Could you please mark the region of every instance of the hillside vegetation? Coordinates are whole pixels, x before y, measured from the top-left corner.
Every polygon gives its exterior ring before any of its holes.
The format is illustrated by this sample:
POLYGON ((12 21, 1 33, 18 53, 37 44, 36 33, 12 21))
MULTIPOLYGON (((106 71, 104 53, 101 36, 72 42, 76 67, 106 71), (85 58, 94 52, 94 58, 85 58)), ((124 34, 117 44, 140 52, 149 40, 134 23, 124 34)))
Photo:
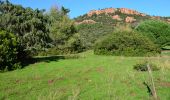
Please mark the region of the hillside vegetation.
MULTIPOLYGON (((106 35, 112 33, 118 28, 122 26, 128 26, 132 28, 133 29, 137 27, 138 25, 144 21, 152 20, 153 21, 157 20, 161 20, 163 25, 164 23, 166 27, 166 23, 167 25, 169 21, 168 17, 154 16, 148 15, 131 9, 123 8, 104 8, 106 9, 94 10, 93 10, 87 13, 74 19, 79 30, 79 34, 81 37, 84 44, 83 44, 86 49, 90 49, 94 48, 94 45, 96 41, 101 39, 106 35)), ((152 26, 154 26, 152 23, 151 27, 147 27, 146 29, 141 29, 141 31, 147 34, 152 26)), ((155 32, 159 31, 162 29, 160 25, 158 25, 158 24, 162 24, 157 22, 157 26, 155 32), (160 30, 158 30, 159 28, 160 30)), ((167 30, 162 31, 162 35, 167 33, 168 36, 169 34, 170 33, 164 31, 166 31, 170 28, 167 28, 167 30)))
POLYGON ((99 23, 108 24, 112 26, 114 25, 121 24, 129 23, 133 25, 135 25, 140 22, 143 21, 153 19, 159 20, 163 20, 169 22, 169 17, 154 16, 143 13, 138 12, 138 11, 126 8, 104 8, 106 9, 92 10, 86 14, 79 16, 76 18, 74 18, 77 23, 77 24, 88 23, 99 23))
POLYGON ((170 24, 166 23, 162 21, 151 20, 149 21, 145 21, 141 23, 141 24, 136 27, 136 31, 137 30, 143 33, 143 35, 144 35, 150 38, 154 43, 158 45, 162 48, 166 46, 170 45, 170 34, 169 36, 170 32, 170 24))
POLYGON ((73 19, 69 18, 68 14, 70 10, 64 7, 53 7, 48 11, 30 8, 19 5, 13 4, 7 0, 0 0, 0 99, 5 100, 80 100, 139 100, 157 99, 164 100, 170 100, 170 65, 170 17, 151 16, 137 11, 124 8, 109 8, 98 10, 93 10, 86 14, 73 19))

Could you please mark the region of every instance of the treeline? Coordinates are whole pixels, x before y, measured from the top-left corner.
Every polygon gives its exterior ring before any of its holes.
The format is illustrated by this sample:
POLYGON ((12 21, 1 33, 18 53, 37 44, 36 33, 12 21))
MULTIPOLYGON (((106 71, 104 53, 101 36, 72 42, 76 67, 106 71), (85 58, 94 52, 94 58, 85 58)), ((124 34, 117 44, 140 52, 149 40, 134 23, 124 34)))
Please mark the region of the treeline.
POLYGON ((77 30, 74 24, 74 20, 69 19, 68 15, 69 11, 70 10, 63 7, 59 8, 53 6, 49 12, 45 12, 45 10, 34 9, 30 8, 29 7, 25 8, 20 5, 15 5, 9 2, 8 0, 4 1, 1 0, 0 3, 0 70, 12 70, 18 68, 22 63, 24 61, 29 58, 33 56, 42 55, 52 55, 62 53, 80 52, 81 47, 78 46, 81 45, 81 44, 76 33, 77 33, 77 30))

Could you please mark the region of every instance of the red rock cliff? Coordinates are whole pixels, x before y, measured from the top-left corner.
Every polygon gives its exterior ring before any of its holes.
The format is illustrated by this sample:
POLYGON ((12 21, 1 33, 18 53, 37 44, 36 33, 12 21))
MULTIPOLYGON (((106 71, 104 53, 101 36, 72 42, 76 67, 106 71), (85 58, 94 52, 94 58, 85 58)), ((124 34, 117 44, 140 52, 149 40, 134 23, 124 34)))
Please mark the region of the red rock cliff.
POLYGON ((105 13, 103 14, 115 13, 117 11, 122 12, 120 13, 126 14, 135 15, 146 16, 146 14, 140 13, 135 10, 133 10, 125 8, 118 8, 120 9, 114 8, 105 8, 107 9, 99 10, 93 10, 91 11, 86 15, 91 16, 94 14, 98 14, 97 15, 101 14, 105 13))
POLYGON ((106 8, 108 9, 98 10, 93 10, 91 11, 86 15, 91 16, 94 14, 98 14, 97 15, 104 13, 106 14, 110 13, 114 13, 118 10, 114 8, 106 8))

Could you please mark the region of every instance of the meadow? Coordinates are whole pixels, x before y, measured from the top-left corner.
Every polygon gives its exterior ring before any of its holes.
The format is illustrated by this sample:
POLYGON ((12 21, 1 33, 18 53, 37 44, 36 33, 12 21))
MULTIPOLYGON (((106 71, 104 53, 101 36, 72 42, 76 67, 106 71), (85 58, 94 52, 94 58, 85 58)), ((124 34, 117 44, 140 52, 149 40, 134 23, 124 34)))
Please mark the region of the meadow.
POLYGON ((24 68, 23 69, 0 73, 0 100, 20 100, 18 99, 26 100, 85 100, 147 100, 153 98, 150 94, 147 86, 150 86, 148 72, 142 72, 134 70, 133 67, 135 64, 143 61, 147 61, 155 63, 156 65, 160 67, 160 70, 152 72, 156 89, 157 95, 160 100, 170 100, 170 58, 169 53, 163 53, 162 56, 154 57, 134 57, 112 56, 106 56, 94 55, 92 50, 86 52, 74 55, 70 55, 66 57, 52 57, 50 60, 50 57, 45 58, 43 57, 37 57, 34 59, 39 59, 36 63, 32 63, 24 68))
MULTIPOLYGON (((30 5, 23 1, 24 7, 20 0, 15 3, 9 1, 17 1, 17 0, 0 0, 0 100, 153 100, 170 100, 170 23, 170 17, 153 16, 148 14, 138 12, 134 9, 124 8, 103 8, 96 10, 89 10, 86 14, 78 16, 74 18, 70 18, 70 8, 65 8, 64 5, 58 6, 60 5, 53 6, 53 3, 49 9, 39 9, 30 5), (151 68, 154 71, 150 71, 151 68)), ((42 6, 40 3, 44 3, 47 5, 45 1, 44 2, 34 3, 42 6)), ((69 4, 71 6, 75 5, 69 4)))

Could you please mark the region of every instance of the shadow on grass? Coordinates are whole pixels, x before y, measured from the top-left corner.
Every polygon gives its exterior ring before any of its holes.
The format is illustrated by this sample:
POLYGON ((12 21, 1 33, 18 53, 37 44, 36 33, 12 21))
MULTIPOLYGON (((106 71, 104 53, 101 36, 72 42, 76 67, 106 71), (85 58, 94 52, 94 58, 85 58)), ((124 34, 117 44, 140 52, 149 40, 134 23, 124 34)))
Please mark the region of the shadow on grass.
POLYGON ((153 96, 150 86, 145 82, 142 83, 147 87, 147 93, 150 95, 148 96, 153 96))
POLYGON ((31 64, 42 62, 47 62, 48 63, 52 61, 57 61, 63 59, 77 59, 81 57, 78 55, 72 54, 74 55, 63 55, 49 56, 35 57, 27 59, 26 59, 23 61, 22 62, 21 66, 22 64, 22 68, 23 68, 31 64))
POLYGON ((66 57, 64 56, 47 56, 43 57, 35 57, 27 59, 26 58, 23 62, 22 60, 22 66, 23 68, 31 64, 42 62, 47 62, 48 63, 52 61, 57 61, 61 59, 66 59, 66 57))
MULTIPOLYGON (((22 69, 28 66, 28 65, 37 63, 42 62, 47 62, 48 63, 52 61, 57 61, 63 59, 67 59, 71 58, 72 60, 72 57, 68 56, 46 56, 42 57, 38 57, 28 58, 21 61, 21 67, 20 65, 18 69, 22 69)), ((9 71, 13 71, 13 69, 9 70, 0 70, 0 73, 9 72, 9 71)))

